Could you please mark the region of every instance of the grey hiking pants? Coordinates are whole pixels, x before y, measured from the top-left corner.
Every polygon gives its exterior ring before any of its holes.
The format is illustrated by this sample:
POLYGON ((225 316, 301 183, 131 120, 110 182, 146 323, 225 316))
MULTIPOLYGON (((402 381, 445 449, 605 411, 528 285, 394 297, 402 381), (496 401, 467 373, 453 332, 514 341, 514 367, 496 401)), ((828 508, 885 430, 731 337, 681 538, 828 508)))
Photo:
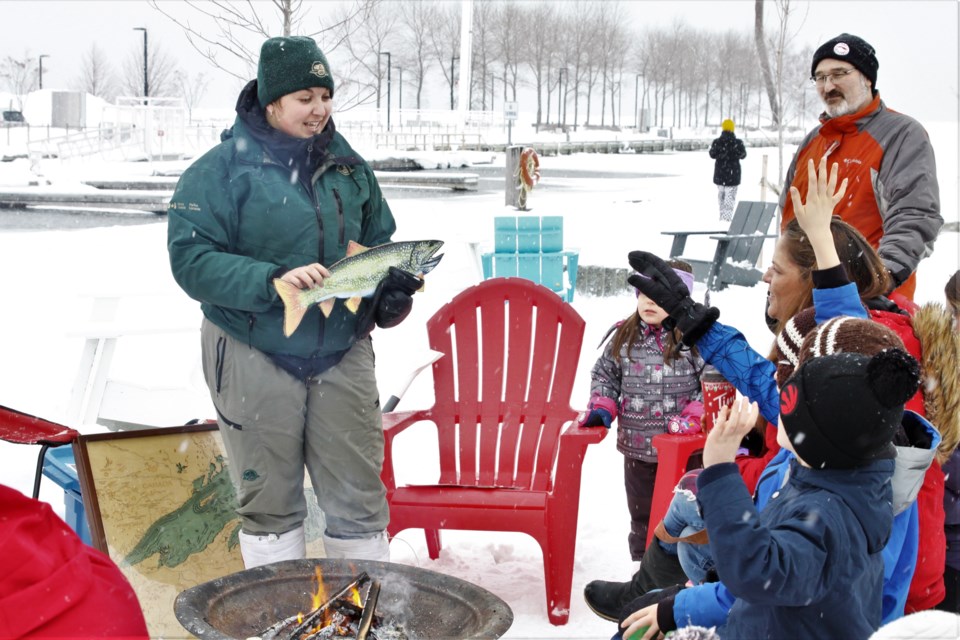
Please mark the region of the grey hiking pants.
POLYGON ((250 534, 284 533, 301 525, 308 514, 303 490, 305 465, 326 521, 327 535, 340 538, 367 538, 385 529, 389 519, 385 488, 379 478, 385 450, 371 339, 367 338, 355 344, 337 365, 303 382, 276 366, 264 353, 234 338, 205 318, 201 333, 204 375, 211 394, 228 457, 228 467, 237 495, 243 531, 250 534))

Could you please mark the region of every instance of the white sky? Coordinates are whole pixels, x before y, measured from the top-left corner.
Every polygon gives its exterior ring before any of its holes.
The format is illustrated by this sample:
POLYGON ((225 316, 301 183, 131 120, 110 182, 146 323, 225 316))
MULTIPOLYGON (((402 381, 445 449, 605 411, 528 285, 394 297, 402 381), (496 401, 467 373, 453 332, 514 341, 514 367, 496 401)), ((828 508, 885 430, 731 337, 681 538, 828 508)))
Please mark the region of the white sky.
MULTIPOLYGON (((794 2, 798 16, 791 22, 800 28, 796 44, 815 46, 845 31, 861 36, 876 47, 880 64, 877 86, 888 105, 922 121, 957 120, 960 103, 958 94, 958 3, 953 0, 814 0, 810 2, 794 2)), ((148 28, 150 43, 159 42, 167 53, 192 72, 205 71, 212 80, 203 106, 232 108, 239 84, 220 71, 212 68, 190 47, 179 27, 141 0, 90 1, 28 0, 0 0, 0 57, 48 54, 44 62, 44 83, 47 88, 69 89, 81 68, 81 59, 95 40, 119 69, 130 55, 142 48, 142 33, 132 29, 139 26, 148 28)), ((626 3, 638 29, 645 24, 667 26, 680 17, 693 27, 721 30, 737 29, 753 33, 754 0, 675 0, 669 1, 639 0, 626 3)), ((767 25, 775 23, 773 2, 767 2, 767 25)), ((305 0, 315 14, 324 4, 305 0)), ((174 11, 180 0, 163 1, 174 11)), ((442 109, 444 100, 436 99, 429 105, 442 109)), ((260 1, 266 10, 270 3, 260 1)))

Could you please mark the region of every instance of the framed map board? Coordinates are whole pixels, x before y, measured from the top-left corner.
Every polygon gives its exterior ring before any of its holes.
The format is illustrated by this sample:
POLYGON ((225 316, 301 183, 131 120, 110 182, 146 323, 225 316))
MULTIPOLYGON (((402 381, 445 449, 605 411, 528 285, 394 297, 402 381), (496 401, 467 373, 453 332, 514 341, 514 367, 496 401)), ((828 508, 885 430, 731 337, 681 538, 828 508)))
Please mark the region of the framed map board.
MULTIPOLYGON (((229 477, 229 464, 223 442, 215 422, 195 425, 79 436, 73 445, 83 501, 93 545, 110 556, 129 580, 138 596, 151 637, 178 638, 191 637, 175 618, 173 602, 182 590, 244 569, 239 547, 240 520, 236 515, 236 495, 229 477)), ((306 524, 307 556, 323 557, 322 537, 323 523, 312 487, 305 481, 309 516, 306 524)))

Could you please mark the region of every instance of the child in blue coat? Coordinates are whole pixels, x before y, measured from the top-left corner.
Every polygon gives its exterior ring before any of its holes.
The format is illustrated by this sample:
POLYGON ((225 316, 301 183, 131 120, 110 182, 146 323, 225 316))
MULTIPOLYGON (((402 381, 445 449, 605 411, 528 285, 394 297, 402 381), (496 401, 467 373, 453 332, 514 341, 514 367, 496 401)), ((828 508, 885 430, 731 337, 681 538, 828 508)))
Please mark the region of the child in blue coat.
MULTIPOLYGON (((888 348, 873 356, 847 351, 803 361, 780 392, 779 444, 795 454, 787 481, 762 512, 758 512, 733 462, 742 438, 755 423, 760 408, 743 400, 731 410, 723 410, 704 450, 704 470, 697 479, 698 497, 711 538, 719 576, 736 597, 723 636, 733 638, 765 636, 778 638, 867 637, 880 626, 883 562, 880 553, 890 534, 893 519, 891 483, 896 452, 892 440, 903 418, 903 405, 919 388, 919 364, 903 350, 888 348)), ((672 609, 659 605, 632 613, 622 624, 626 638, 645 626, 644 640, 654 637, 667 617, 673 619, 672 609)), ((849 319, 870 330, 876 326, 869 321, 849 319)))

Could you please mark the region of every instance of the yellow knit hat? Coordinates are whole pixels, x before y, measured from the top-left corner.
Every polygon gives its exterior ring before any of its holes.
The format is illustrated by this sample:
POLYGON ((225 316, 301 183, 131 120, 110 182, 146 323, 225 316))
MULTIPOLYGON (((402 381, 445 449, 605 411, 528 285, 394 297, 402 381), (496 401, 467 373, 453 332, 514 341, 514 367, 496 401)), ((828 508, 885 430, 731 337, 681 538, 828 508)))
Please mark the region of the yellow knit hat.
POLYGON ((722 121, 721 127, 723 131, 734 131, 734 126, 735 128, 734 122, 730 119, 726 119, 722 121))

